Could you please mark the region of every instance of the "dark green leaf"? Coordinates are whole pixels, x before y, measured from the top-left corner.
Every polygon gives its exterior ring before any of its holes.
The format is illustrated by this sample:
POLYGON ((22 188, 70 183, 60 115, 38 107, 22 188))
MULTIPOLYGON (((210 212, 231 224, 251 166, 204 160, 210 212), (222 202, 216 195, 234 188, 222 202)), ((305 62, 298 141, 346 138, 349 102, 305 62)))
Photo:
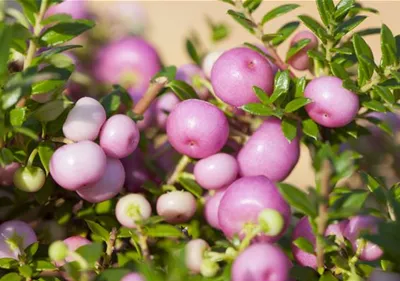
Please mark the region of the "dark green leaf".
POLYGON ((295 22, 290 22, 281 27, 276 33, 277 34, 279 34, 280 35, 271 40, 271 44, 274 46, 278 46, 282 43, 291 35, 296 31, 300 23, 297 21, 293 21, 295 22))
POLYGON ((344 64, 335 63, 337 62, 332 62, 330 65, 332 73, 336 76, 342 79, 343 80, 349 79, 350 77, 349 73, 346 70, 343 65, 344 64))
POLYGON ((86 245, 82 246, 75 251, 82 256, 88 263, 90 267, 90 268, 94 268, 96 262, 99 260, 103 253, 103 247, 102 243, 94 242, 93 243, 86 245))
POLYGON ((194 44, 193 43, 190 39, 187 39, 186 42, 186 48, 187 52, 192 60, 198 65, 200 65, 200 58, 198 53, 196 49, 194 44))
POLYGON ((222 23, 215 23, 209 18, 207 18, 207 22, 211 29, 211 38, 212 42, 218 42, 228 37, 230 33, 230 29, 229 28, 226 24, 222 23))
POLYGON ((16 133, 19 133, 28 137, 36 141, 40 138, 38 136, 35 132, 28 128, 24 127, 13 127, 13 131, 16 133))
POLYGON ((342 0, 337 4, 335 13, 334 15, 335 19, 340 19, 344 17, 350 10, 350 9, 354 7, 355 1, 356 0, 342 0))
POLYGON ((353 44, 359 64, 358 69, 358 75, 359 75, 358 79, 360 86, 365 85, 366 82, 372 77, 374 70, 375 67, 363 58, 364 57, 371 59, 373 61, 374 58, 371 49, 362 37, 356 34, 354 34, 353 39, 353 44))
POLYGON ((38 1, 26 0, 17 0, 17 1, 23 8, 28 10, 29 11, 33 13, 37 13, 39 10, 38 1))
POLYGON ((395 102, 395 98, 393 94, 388 88, 377 85, 373 88, 373 92, 379 96, 386 102, 392 104, 396 103, 395 102))
POLYGON ((296 84, 295 97, 302 97, 304 96, 304 92, 306 85, 307 81, 306 77, 302 77, 298 79, 297 78, 296 84))
POLYGON ((247 19, 243 13, 240 13, 232 10, 228 10, 228 14, 234 18, 232 19, 234 19, 251 33, 254 34, 254 29, 256 26, 251 20, 247 19))
POLYGON ((303 39, 297 42, 292 46, 290 48, 287 53, 286 60, 287 61, 291 58, 298 53, 308 45, 311 41, 310 39, 303 39))
POLYGON ((94 27, 95 23, 89 20, 81 19, 79 20, 75 20, 71 21, 61 22, 49 28, 44 32, 40 38, 41 42, 47 46, 52 46, 61 44, 71 40, 86 31, 94 27))
POLYGON ((336 28, 334 32, 335 36, 335 39, 339 39, 351 31, 363 22, 367 17, 365 16, 356 16, 342 23, 336 28))
POLYGON ((69 14, 62 13, 58 13, 47 17, 42 21, 42 25, 48 25, 60 22, 68 22, 73 20, 72 16, 69 14))
POLYGON ((107 269, 102 272, 97 276, 95 280, 98 281, 116 281, 120 280, 126 275, 131 272, 129 269, 121 268, 114 268, 110 269, 107 269))
POLYGON ((262 0, 246 0, 243 5, 246 9, 247 8, 250 13, 254 12, 260 5, 262 2, 262 0))
POLYGON ((1 281, 22 281, 24 278, 16 273, 7 273, 9 274, 5 274, 0 280, 1 281))
POLYGON ((301 97, 299 97, 289 102, 285 107, 285 112, 289 112, 287 113, 293 112, 312 102, 312 100, 307 98, 301 97))
POLYGON ((39 144, 38 149, 38 153, 42 164, 47 174, 49 173, 49 168, 50 160, 54 152, 55 151, 53 146, 52 143, 48 142, 43 142, 39 144))
POLYGON ((148 236, 151 237, 182 237, 183 235, 181 231, 175 226, 167 224, 158 224, 154 225, 145 227, 145 231, 148 236))
POLYGON ((325 56, 319 51, 315 50, 308 50, 307 53, 310 58, 316 60, 323 62, 327 61, 326 60, 325 56))
POLYGON ((358 35, 363 36, 373 35, 380 34, 381 30, 380 28, 367 28, 356 32, 358 35))
POLYGON ((299 18, 314 34, 324 42, 326 41, 327 35, 326 31, 325 30, 322 25, 312 18, 306 15, 300 15, 299 18))
POLYGON ((73 104, 73 103, 67 100, 61 99, 57 99, 59 100, 54 100, 47 103, 41 106, 31 114, 38 120, 42 122, 49 122, 57 119, 63 112, 65 110, 71 105, 73 104))
POLYGON ((397 65, 398 61, 397 56, 397 46, 396 41, 391 30, 384 24, 382 25, 381 34, 381 48, 382 56, 381 63, 382 67, 385 67, 393 65, 397 65))
POLYGON ((386 112, 386 110, 385 106, 381 103, 375 100, 369 100, 371 101, 366 101, 362 103, 363 106, 374 111, 382 112, 386 112))
POLYGON ((338 280, 331 272, 327 271, 320 277, 319 281, 338 281, 338 280))
POLYGON ((47 177, 44 185, 39 191, 34 194, 35 198, 38 203, 43 205, 48 202, 56 186, 55 183, 51 177, 47 177))
POLYGON ((275 33, 273 34, 264 34, 261 39, 264 43, 267 43, 281 36, 280 34, 275 33))
POLYGON ((313 205, 309 199, 307 194, 295 187, 291 185, 282 183, 278 183, 278 186, 281 193, 285 199, 291 206, 295 208, 302 213, 309 216, 313 218, 317 215, 316 206, 313 205))
POLYGON ((289 91, 290 83, 290 76, 288 71, 284 71, 282 72, 278 72, 275 77, 274 90, 270 98, 270 102, 273 103, 281 96, 289 91))
POLYGON ((266 105, 259 103, 252 103, 242 106, 241 109, 243 109, 245 111, 254 115, 263 116, 271 116, 275 115, 275 111, 270 107, 266 105))
POLYGON ((3 22, 1 22, 0 25, 0 43, 1 41, 0 48, 0 75, 3 75, 7 70, 7 64, 9 56, 9 52, 11 44, 12 38, 12 29, 3 22))
POLYGON ((332 211, 329 212, 330 218, 334 219, 347 218, 357 214, 363 206, 370 192, 363 190, 349 190, 349 192, 343 194, 338 198, 335 201, 332 207, 332 211))
POLYGON ((314 246, 313 245, 310 241, 303 237, 299 237, 292 243, 295 245, 300 249, 306 252, 311 254, 315 254, 314 246))
POLYGON ((300 5, 296 4, 286 4, 277 7, 273 9, 266 14, 264 16, 261 22, 261 24, 264 24, 271 20, 275 18, 283 15, 300 7, 300 5))
POLYGON ((123 104, 129 111, 132 107, 133 103, 131 98, 128 92, 122 87, 118 85, 113 85, 113 90, 107 95, 103 97, 100 101, 104 108, 108 117, 119 112, 121 104, 123 104))
POLYGON ((167 84, 167 88, 168 86, 181 100, 192 99, 197 99, 198 97, 195 91, 190 85, 183 81, 177 80, 173 80, 167 84))
POLYGON ((260 88, 256 86, 255 87, 254 85, 253 90, 260 101, 264 104, 269 104, 269 98, 267 94, 268 93, 266 93, 260 88))
POLYGON ((39 246, 39 244, 40 243, 36 242, 32 244, 27 247, 24 251, 26 255, 28 260, 32 259, 34 255, 35 255, 38 250, 39 246))
POLYGON ((285 137, 289 142, 290 143, 297 135, 297 121, 292 119, 284 118, 282 120, 281 127, 285 137))
POLYGON ((385 193, 386 191, 383 185, 376 179, 372 176, 362 171, 361 174, 361 176, 363 180, 366 184, 368 188, 379 202, 382 204, 386 204, 386 200, 385 193))
POLYGON ((13 152, 9 149, 4 147, 0 149, 0 169, 1 167, 1 166, 5 166, 12 163, 14 160, 13 152))
POLYGON ((321 19, 325 26, 329 27, 332 20, 334 11, 335 11, 335 7, 333 1, 331 0, 317 0, 316 2, 317 6, 321 19))
POLYGON ((244 45, 249 48, 255 51, 261 55, 268 59, 270 59, 270 56, 268 55, 261 49, 257 46, 253 44, 246 42, 245 41, 244 45))
POLYGON ((302 281, 318 281, 319 277, 319 274, 313 269, 309 267, 303 267, 295 265, 290 269, 290 276, 295 279, 293 280, 302 281))
POLYGON ((22 25, 18 23, 15 23, 9 27, 11 29, 12 35, 11 48, 17 51, 17 52, 24 53, 27 51, 27 40, 31 37, 31 33, 30 32, 27 28, 22 25))
POLYGON ((188 191, 198 198, 200 198, 202 197, 203 189, 193 180, 188 178, 180 177, 179 176, 178 181, 178 182, 188 191))
POLYGON ((85 220, 88 226, 92 233, 100 237, 105 242, 107 242, 108 241, 110 237, 109 233, 104 227, 97 223, 93 221, 89 220, 85 220))
POLYGON ((57 54, 65 52, 74 49, 83 47, 80 45, 68 45, 66 46, 62 46, 54 47, 41 53, 41 54, 34 58, 32 62, 32 65, 37 65, 46 60, 57 54))
POLYGON ((219 0, 221 1, 229 4, 234 6, 235 4, 235 2, 231 0, 219 0))

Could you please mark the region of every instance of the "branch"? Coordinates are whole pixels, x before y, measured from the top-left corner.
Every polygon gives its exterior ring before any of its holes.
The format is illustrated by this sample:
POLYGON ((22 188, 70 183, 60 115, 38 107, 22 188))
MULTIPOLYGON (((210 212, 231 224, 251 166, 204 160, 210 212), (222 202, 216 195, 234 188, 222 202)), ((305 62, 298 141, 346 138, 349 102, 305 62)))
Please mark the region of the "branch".
POLYGON ((117 229, 114 227, 111 232, 110 235, 109 241, 107 243, 106 256, 104 257, 103 264, 103 269, 108 268, 112 259, 112 255, 114 251, 115 248, 115 244, 117 236, 117 229))
POLYGON ((147 91, 144 95, 134 107, 133 110, 134 113, 142 115, 150 106, 153 101, 164 87, 167 84, 168 80, 166 77, 157 77, 154 82, 151 82, 147 91))
POLYGON ((191 160, 188 156, 184 155, 180 160, 175 169, 167 181, 167 185, 173 185, 176 181, 180 173, 184 171, 187 166, 190 162, 191 160))

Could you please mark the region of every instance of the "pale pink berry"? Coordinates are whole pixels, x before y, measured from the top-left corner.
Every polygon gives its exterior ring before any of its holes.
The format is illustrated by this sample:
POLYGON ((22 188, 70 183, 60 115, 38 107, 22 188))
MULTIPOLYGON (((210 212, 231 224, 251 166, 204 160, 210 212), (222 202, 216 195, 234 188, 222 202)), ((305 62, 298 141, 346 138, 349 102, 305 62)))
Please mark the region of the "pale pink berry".
POLYGON ((159 197, 157 201, 157 214, 165 219, 167 222, 175 224, 182 223, 189 221, 194 215, 196 211, 197 205, 196 200, 192 194, 188 192, 182 191, 174 191, 163 194, 159 197))
POLYGON ((119 199, 119 200, 116 206, 116 210, 115 211, 116 217, 120 224, 128 228, 136 228, 137 222, 142 221, 148 219, 151 215, 152 209, 150 204, 144 196, 140 194, 129 194, 119 199))
POLYGON ((185 262, 186 266, 191 272, 196 274, 200 273, 201 266, 204 258, 204 253, 209 247, 208 243, 202 239, 196 239, 188 242, 185 247, 185 262))

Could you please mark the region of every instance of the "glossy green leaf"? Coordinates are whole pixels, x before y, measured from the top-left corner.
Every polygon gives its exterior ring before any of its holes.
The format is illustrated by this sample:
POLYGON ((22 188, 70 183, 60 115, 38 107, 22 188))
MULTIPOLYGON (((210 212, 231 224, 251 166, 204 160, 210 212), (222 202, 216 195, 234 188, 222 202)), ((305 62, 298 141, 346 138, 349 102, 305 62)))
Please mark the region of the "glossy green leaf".
POLYGON ((195 46, 191 40, 189 39, 187 39, 186 42, 186 50, 190 57, 196 64, 200 65, 201 61, 200 62, 200 58, 195 46))
POLYGON ((9 149, 5 147, 4 147, 0 149, 0 168, 12 163, 14 161, 14 157, 13 152, 9 149))
POLYGON ((90 268, 94 268, 95 264, 100 258, 102 255, 104 250, 103 247, 102 243, 97 242, 93 242, 93 243, 85 245, 77 249, 76 252, 82 256, 88 263, 90 268))
POLYGON ((307 119, 302 121, 302 125, 303 133, 308 136, 316 140, 320 137, 318 125, 311 119, 307 119))
POLYGON ((72 16, 69 14, 62 13, 59 13, 52 15, 45 18, 42 22, 43 25, 48 25, 61 22, 68 22, 73 20, 72 16))
POLYGON ((321 19, 325 26, 329 27, 334 16, 335 8, 334 4, 332 0, 316 0, 316 3, 321 19))
POLYGON ((289 142, 290 143, 297 135, 297 121, 292 119, 284 118, 283 118, 281 123, 281 127, 285 137, 289 142))
POLYGON ((394 104, 395 102, 395 98, 393 94, 388 88, 377 85, 373 88, 373 92, 379 96, 386 102, 390 104, 394 104))
POLYGON ((192 99, 198 99, 198 97, 195 91, 190 85, 183 81, 177 80, 173 80, 167 84, 167 88, 168 86, 181 100, 192 99))
POLYGON ((307 53, 309 57, 310 58, 321 62, 325 62, 326 60, 325 56, 319 51, 314 49, 312 50, 308 50, 307 53))
POLYGON ((314 254, 315 254, 314 246, 313 245, 310 241, 303 237, 300 237, 295 240, 294 240, 293 244, 297 246, 300 249, 307 253, 314 254))
POLYGON ((24 278, 18 274, 16 273, 7 273, 9 274, 5 274, 2 278, 1 276, 0 281, 20 281, 24 280, 24 278))
POLYGON ((361 171, 361 177, 366 185, 370 191, 378 201, 382 204, 386 204, 386 195, 385 197, 386 190, 383 184, 381 183, 375 178, 371 175, 363 171, 361 171))
POLYGON ((374 111, 382 112, 386 112, 386 109, 384 105, 378 101, 374 100, 369 100, 371 101, 366 101, 362 103, 363 106, 374 111))
POLYGON ((309 16, 305 15, 300 15, 299 18, 314 34, 324 42, 325 40, 326 42, 327 34, 323 26, 314 19, 309 16))
POLYGON ((253 34, 255 33, 254 29, 256 26, 251 20, 247 19, 243 13, 240 13, 233 10, 228 10, 228 14, 236 21, 251 33, 253 34))
POLYGON ((255 11, 260 5, 262 2, 262 0, 246 0, 243 4, 244 7, 251 13, 255 11))
POLYGON ((269 106, 259 103, 251 103, 243 106, 240 108, 247 112, 254 115, 263 116, 271 116, 275 115, 275 113, 273 109, 269 106))
POLYGON ((32 262, 31 265, 36 271, 46 271, 55 270, 56 268, 54 264, 48 261, 44 260, 36 260, 32 262))
POLYGON ((343 65, 344 64, 335 63, 337 62, 332 62, 330 65, 331 70, 333 74, 343 80, 349 79, 350 77, 349 73, 346 70, 343 65))
POLYGON ((75 20, 71 21, 61 22, 49 28, 41 35, 40 40, 44 45, 49 46, 53 46, 62 44, 69 41, 74 38, 86 31, 94 27, 94 22, 89 20, 83 19, 75 20))
POLYGON ((302 77, 296 80, 295 98, 304 96, 304 91, 306 86, 307 80, 305 76, 302 77))
POLYGON ((83 46, 79 45, 68 45, 64 46, 60 46, 54 47, 41 53, 41 54, 34 58, 32 62, 32 65, 37 65, 44 61, 48 60, 48 59, 57 54, 72 50, 73 49, 80 48, 83 46))
POLYGON ((381 50, 382 54, 381 65, 383 67, 385 67, 398 64, 397 53, 397 46, 396 41, 391 30, 385 25, 382 25, 381 34, 381 50))
POLYGON ((273 19, 286 14, 300 7, 300 5, 296 4, 284 4, 273 9, 264 15, 262 19, 261 24, 264 24, 273 19))
POLYGON ((57 99, 59 100, 54 100, 47 103, 41 106, 31 114, 38 120, 42 122, 49 122, 57 119, 63 112, 65 110, 71 105, 72 105, 72 102, 62 99, 57 99))
POLYGON ((282 195, 289 204, 300 212, 311 217, 316 217, 317 213, 316 206, 314 206, 310 200, 309 201, 308 195, 299 189, 291 185, 282 183, 278 183, 278 186, 280 191, 282 195))
POLYGON ((3 22, 0 22, 0 43, 1 41, 0 48, 0 75, 3 75, 7 70, 7 66, 11 44, 12 38, 12 29, 3 22))
POLYGON ((287 61, 302 50, 311 42, 311 39, 303 39, 297 42, 292 46, 290 48, 287 53, 286 57, 286 61, 287 61))
POLYGON ((270 98, 270 102, 273 103, 281 96, 285 94, 289 91, 290 83, 290 76, 288 71, 284 71, 282 72, 278 72, 275 77, 274 90, 270 98))
POLYGON ((88 226, 92 233, 100 237, 104 242, 108 242, 110 235, 109 233, 104 227, 97 223, 91 220, 85 220, 88 226))
POLYGON ((360 211, 368 197, 369 192, 364 190, 351 190, 341 195, 333 204, 332 209, 329 214, 329 218, 336 219, 347 218, 351 216, 355 215, 360 211))
POLYGON ((300 23, 297 21, 292 21, 294 22, 290 22, 284 25, 275 33, 279 35, 280 36, 278 36, 273 39, 272 39, 270 43, 274 46, 278 46, 282 43, 290 36, 296 31, 299 26, 300 23))
POLYGON ((268 103, 269 105, 269 98, 266 92, 265 92, 260 88, 256 86, 254 86, 253 89, 254 92, 258 98, 262 103, 267 105, 268 103))
POLYGON ((285 107, 285 112, 289 112, 287 113, 293 112, 299 109, 312 102, 312 100, 307 98, 301 97, 299 97, 289 102, 285 107))
POLYGON ((339 39, 351 31, 363 22, 367 17, 365 16, 355 16, 355 17, 348 19, 350 20, 345 21, 338 25, 334 32, 335 36, 335 39, 339 39))
POLYGON ((18 270, 21 276, 26 277, 24 278, 28 278, 32 277, 33 272, 32 268, 28 265, 23 265, 19 267, 18 270))
POLYGON ((193 180, 188 178, 180 177, 179 176, 178 181, 184 188, 195 196, 195 197, 200 198, 202 197, 203 189, 193 180))
POLYGON ((52 156, 55 150, 53 145, 49 142, 43 142, 39 144, 38 149, 38 153, 42 164, 45 169, 46 173, 49 174, 49 169, 51 156, 52 156))
POLYGON ((145 231, 148 236, 151 237, 182 237, 183 235, 181 231, 175 226, 167 224, 158 224, 154 225, 145 227, 145 231))
POLYGON ((374 70, 374 65, 372 65, 366 60, 362 58, 364 57, 368 58, 373 61, 374 57, 371 49, 362 37, 356 34, 353 37, 353 44, 359 64, 358 69, 358 79, 359 83, 361 86, 368 82, 368 80, 372 77, 374 70))
POLYGON ((335 19, 342 19, 350 10, 350 9, 354 7, 355 1, 356 0, 342 0, 337 4, 335 13, 334 15, 335 19))

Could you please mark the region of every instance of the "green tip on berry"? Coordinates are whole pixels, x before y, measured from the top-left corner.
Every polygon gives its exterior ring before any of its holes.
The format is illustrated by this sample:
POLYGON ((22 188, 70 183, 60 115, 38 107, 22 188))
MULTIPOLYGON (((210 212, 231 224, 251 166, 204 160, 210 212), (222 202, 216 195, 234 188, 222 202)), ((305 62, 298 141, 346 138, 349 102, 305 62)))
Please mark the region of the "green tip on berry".
POLYGON ((57 262, 57 261, 61 261, 65 259, 67 257, 69 250, 65 243, 62 241, 56 241, 51 244, 49 248, 49 255, 50 259, 57 262))
POLYGON ((271 236, 275 236, 282 232, 282 231, 284 227, 284 220, 281 214, 277 211, 273 209, 265 209, 259 214, 258 219, 259 225, 264 233, 267 235, 271 236))
POLYGON ((214 277, 218 272, 220 268, 218 264, 218 263, 212 261, 208 259, 204 259, 201 265, 200 271, 202 276, 207 277, 214 277))

